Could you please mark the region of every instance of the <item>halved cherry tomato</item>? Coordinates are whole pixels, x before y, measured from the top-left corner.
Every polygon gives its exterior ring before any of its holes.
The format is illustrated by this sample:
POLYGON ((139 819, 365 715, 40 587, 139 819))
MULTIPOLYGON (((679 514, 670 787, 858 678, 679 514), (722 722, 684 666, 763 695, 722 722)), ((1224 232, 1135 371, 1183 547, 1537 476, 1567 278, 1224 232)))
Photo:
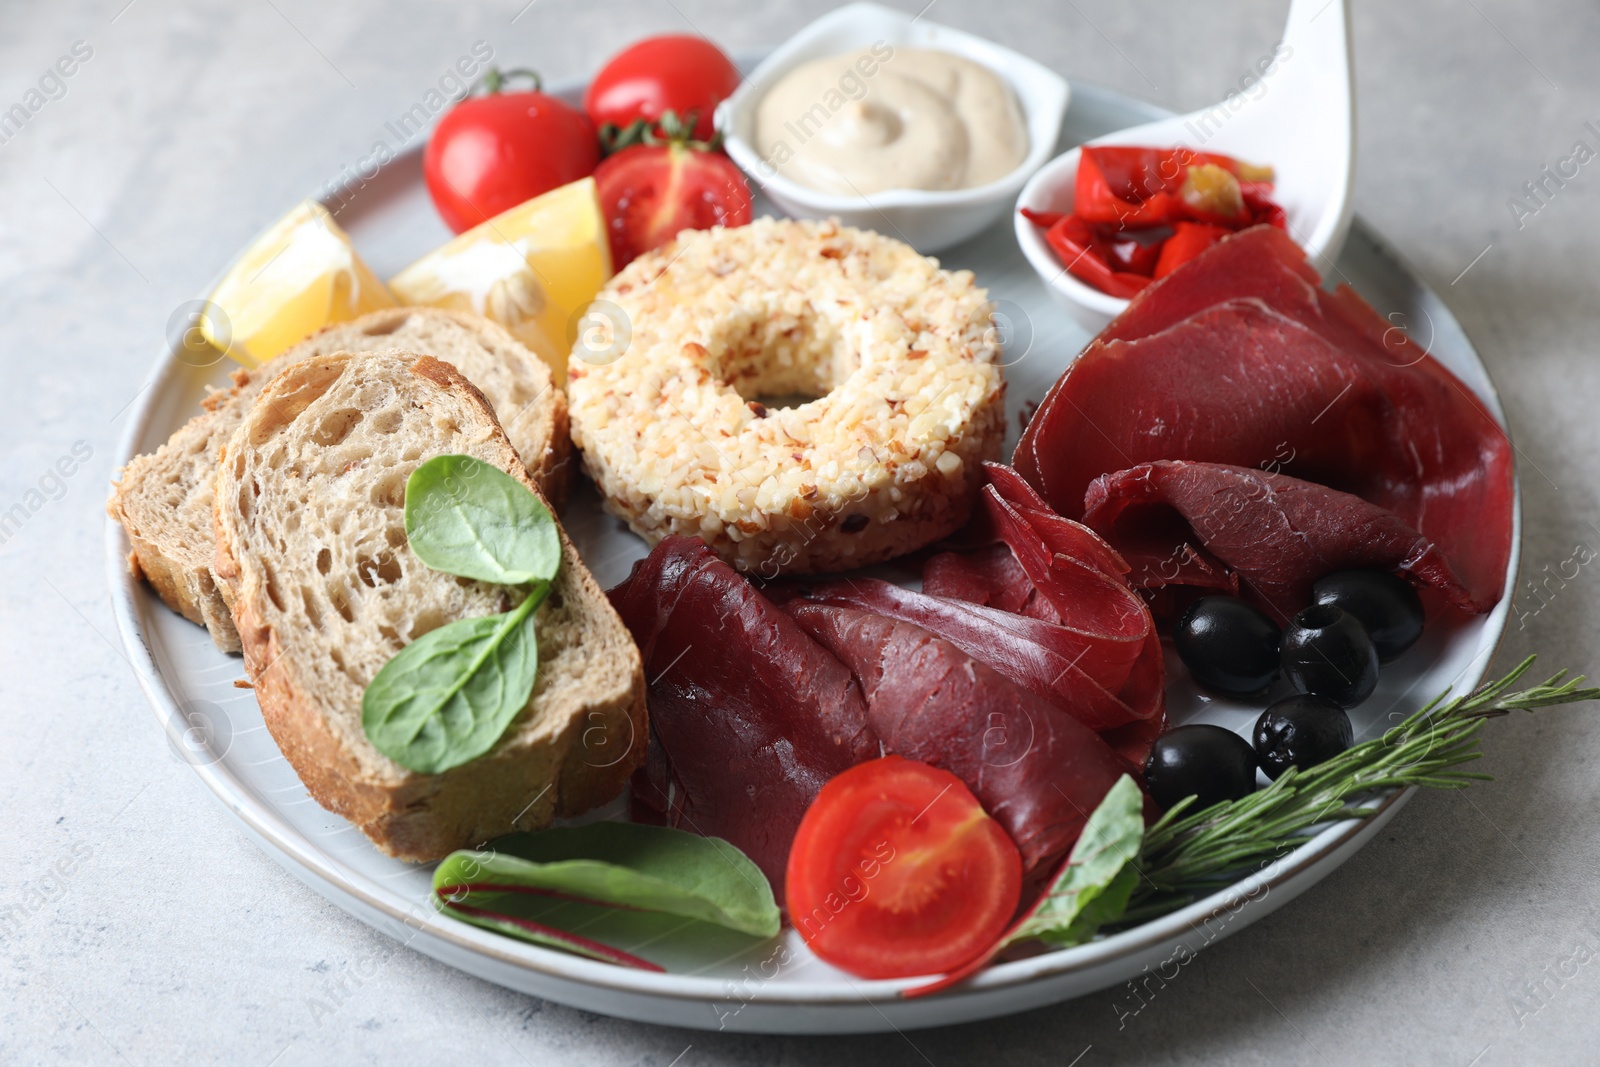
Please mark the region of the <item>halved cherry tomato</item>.
POLYGON ((1016 846, 956 776, 928 765, 891 756, 857 765, 827 782, 806 812, 791 848, 786 873, 786 902, 791 922, 818 957, 846 971, 866 978, 893 978, 950 971, 986 951, 1009 923, 1021 898, 1021 860, 1016 846))
POLYGON ((600 157, 596 132, 587 115, 563 101, 538 91, 538 76, 522 70, 503 75, 492 69, 483 81, 489 93, 464 99, 439 122, 424 152, 424 177, 431 197, 444 222, 458 234, 532 198, 593 173, 600 157), (502 80, 518 73, 533 77, 534 91, 498 92, 502 80))
POLYGON ((610 124, 625 130, 637 120, 655 123, 669 110, 685 117, 693 111, 697 116, 691 137, 708 142, 714 133, 713 112, 718 104, 733 93, 742 79, 737 69, 719 48, 701 36, 668 34, 640 40, 612 57, 588 86, 582 105, 597 128, 610 124))
POLYGON ((725 156, 675 141, 662 145, 635 145, 608 157, 595 172, 601 206, 607 221, 614 269, 619 270, 638 255, 666 244, 681 230, 740 226, 751 222, 753 207, 751 192, 740 170, 725 156))

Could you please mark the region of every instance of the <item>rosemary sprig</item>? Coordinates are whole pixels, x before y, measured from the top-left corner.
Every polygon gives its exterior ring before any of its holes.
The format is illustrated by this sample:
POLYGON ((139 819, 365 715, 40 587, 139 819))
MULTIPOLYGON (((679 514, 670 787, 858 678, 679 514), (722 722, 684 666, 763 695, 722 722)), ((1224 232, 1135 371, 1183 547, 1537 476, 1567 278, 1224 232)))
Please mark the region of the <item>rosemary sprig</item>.
POLYGON ((1486 719, 1521 711, 1600 698, 1600 687, 1581 687, 1583 676, 1568 679, 1562 670, 1540 685, 1510 693, 1535 660, 1531 655, 1504 677, 1451 700, 1449 689, 1378 738, 1364 742, 1309 770, 1290 769, 1267 787, 1247 797, 1188 813, 1193 798, 1178 803, 1146 831, 1137 859, 1138 885, 1116 925, 1124 926, 1156 917, 1230 884, 1249 871, 1281 857, 1314 836, 1308 829, 1332 821, 1371 815, 1384 790, 1414 786, 1456 790, 1493 776, 1459 769, 1479 757, 1478 736, 1486 719))
POLYGON ((926 996, 957 984, 988 965, 1007 946, 1018 940, 1038 940, 1060 946, 1081 944, 1107 929, 1124 928, 1151 920, 1227 886, 1309 840, 1320 824, 1372 814, 1383 791, 1411 786, 1458 789, 1492 776, 1459 769, 1479 757, 1478 736, 1486 719, 1542 707, 1600 699, 1600 687, 1581 687, 1583 676, 1568 679, 1564 670, 1531 689, 1509 692, 1535 662, 1531 655, 1504 677, 1452 701, 1449 689, 1378 738, 1361 744, 1307 771, 1290 769, 1262 791, 1188 814, 1193 796, 1178 803, 1149 828, 1142 827, 1140 794, 1129 777, 1118 781, 1089 818, 1080 839, 1041 897, 981 955, 930 983, 904 990, 904 997, 926 996))

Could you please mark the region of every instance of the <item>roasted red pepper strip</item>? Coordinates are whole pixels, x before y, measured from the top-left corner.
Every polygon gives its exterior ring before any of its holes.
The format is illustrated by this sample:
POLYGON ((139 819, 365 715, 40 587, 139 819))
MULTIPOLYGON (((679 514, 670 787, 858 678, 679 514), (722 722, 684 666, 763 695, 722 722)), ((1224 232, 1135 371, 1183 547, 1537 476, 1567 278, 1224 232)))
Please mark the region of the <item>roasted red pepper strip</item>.
MULTIPOLYGON (((1141 240, 1123 233, 1118 229, 1112 229, 1110 233, 1101 232, 1104 228, 1090 228, 1094 233, 1092 244, 1096 254, 1114 271, 1120 270, 1146 277, 1152 276, 1160 253, 1162 237, 1156 236, 1141 240)), ((1047 230, 1069 217, 1068 213, 1020 208, 1019 212, 1035 225, 1047 230)))
POLYGON ((1196 256, 1229 233, 1261 223, 1287 229, 1286 213, 1270 199, 1272 170, 1220 155, 1183 148, 1151 148, 1131 146, 1085 146, 1080 152, 1073 213, 1021 209, 1023 216, 1046 230, 1045 237, 1072 275, 1112 296, 1128 298, 1196 256))
POLYGON ((1074 214, 1090 222, 1116 224, 1129 228, 1166 224, 1176 219, 1188 217, 1181 200, 1174 194, 1157 189, 1136 200, 1118 196, 1103 174, 1091 150, 1085 149, 1078 168, 1075 189, 1074 214))
POLYGON ((1092 227, 1076 214, 1058 220, 1046 233, 1046 240, 1059 256, 1069 272, 1088 284, 1113 296, 1129 298, 1149 284, 1151 279, 1143 275, 1114 269, 1106 256, 1092 227))
POLYGON ((1233 157, 1183 148, 1153 148, 1122 146, 1085 146, 1081 153, 1099 173, 1113 196, 1130 201, 1144 200, 1159 192, 1176 193, 1184 182, 1188 167, 1205 164, 1221 166, 1244 182, 1271 181, 1263 175, 1271 173, 1263 168, 1247 166, 1233 157))
POLYGON ((1272 188, 1271 183, 1251 183, 1241 183, 1241 192, 1247 207, 1251 210, 1254 224, 1266 223, 1282 230, 1287 230, 1287 222, 1286 215, 1282 207, 1270 199, 1272 188))
POLYGON ((1213 164, 1231 173, 1242 185, 1260 185, 1265 169, 1245 165, 1230 157, 1183 148, 1165 149, 1117 146, 1082 148, 1075 192, 1075 212, 1091 222, 1144 226, 1187 220, 1234 223, 1243 226, 1261 220, 1250 217, 1227 219, 1203 216, 1179 196, 1191 167, 1213 164))
POLYGON ((1154 279, 1164 277, 1234 231, 1224 226, 1193 222, 1177 222, 1174 227, 1174 232, 1160 247, 1159 258, 1154 269, 1154 279))
POLYGON ((1164 239, 1159 237, 1142 241, 1119 232, 1108 235, 1102 234, 1098 242, 1113 269, 1148 277, 1153 276, 1161 254, 1164 239))
POLYGON ((1068 213, 1056 211, 1036 211, 1029 208, 1023 207, 1018 210, 1024 217, 1037 226, 1047 229, 1066 217, 1068 213))
POLYGON ((1087 161, 1112 196, 1131 202, 1144 201, 1161 192, 1175 193, 1184 181, 1186 168, 1193 162, 1196 154, 1186 148, 1166 149, 1125 146, 1087 146, 1082 149, 1082 158, 1087 161))

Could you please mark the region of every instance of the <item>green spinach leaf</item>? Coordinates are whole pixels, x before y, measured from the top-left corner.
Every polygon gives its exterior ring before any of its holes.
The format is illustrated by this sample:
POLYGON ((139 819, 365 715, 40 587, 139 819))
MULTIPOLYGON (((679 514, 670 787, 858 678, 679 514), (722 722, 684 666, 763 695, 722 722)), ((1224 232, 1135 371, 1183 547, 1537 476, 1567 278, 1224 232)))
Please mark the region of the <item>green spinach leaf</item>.
POLYGON ((1124 774, 1112 787, 1090 817, 1063 870, 1033 910, 1014 929, 1008 940, 1040 939, 1056 945, 1078 944, 1090 939, 1101 924, 1120 916, 1139 877, 1133 864, 1139 854, 1144 832, 1143 794, 1130 776, 1124 774))
POLYGON ((460 620, 434 630, 404 648, 379 670, 362 697, 363 732, 379 751, 401 765, 421 773, 439 773, 479 757, 491 749, 531 696, 537 673, 537 639, 532 616, 546 596, 560 564, 561 544, 554 518, 539 497, 520 482, 491 465, 466 455, 443 455, 421 464, 408 479, 405 503, 405 530, 411 550, 428 567, 445 573, 503 585, 530 586, 527 597, 512 611, 496 616, 460 620))
POLYGON ((408 645, 386 663, 365 690, 362 705, 362 729, 377 749, 394 761, 418 773, 436 774, 467 762, 489 751, 529 700, 537 675, 537 639, 532 616, 550 589, 543 582, 512 611, 497 615, 459 620, 428 633, 408 645))
POLYGON ((412 551, 430 568, 455 575, 506 585, 520 585, 553 579, 562 554, 555 521, 545 504, 522 483, 486 462, 464 455, 442 455, 422 463, 408 478, 405 500, 405 530, 412 551))
MULTIPOLYGON (((509 835, 493 841, 487 849, 454 852, 437 867, 433 882, 439 906, 469 921, 486 920, 478 923, 522 938, 527 928, 507 924, 499 902, 509 895, 526 894, 702 921, 763 939, 778 934, 781 922, 769 882, 752 861, 728 842, 666 828, 626 823, 602 822, 575 827, 509 835), (473 915, 452 908, 463 903, 481 914, 473 915)), ((531 940, 550 941, 547 932, 531 940)))

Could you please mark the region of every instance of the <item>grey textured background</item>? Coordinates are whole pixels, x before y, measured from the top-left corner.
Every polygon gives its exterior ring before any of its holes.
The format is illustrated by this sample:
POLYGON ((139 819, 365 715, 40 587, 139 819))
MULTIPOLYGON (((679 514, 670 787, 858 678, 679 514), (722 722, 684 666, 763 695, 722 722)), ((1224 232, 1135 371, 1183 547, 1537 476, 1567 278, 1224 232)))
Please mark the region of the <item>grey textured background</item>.
MULTIPOLYGON (((0 510, 19 500, 79 440, 94 455, 0 552, 0 905, 0 930, 0 1062, 280 1064, 389 1061, 598 1064, 1071 1063, 1582 1063, 1600 1053, 1600 710, 1561 710, 1489 727, 1483 767, 1499 778, 1464 795, 1421 795, 1366 850, 1300 900, 1204 954, 1134 1016, 1125 988, 989 1024, 872 1038, 755 1038, 675 1031, 623 1022, 509 993, 402 950, 301 887, 251 844, 185 765, 169 754, 117 646, 102 571, 103 501, 116 443, 175 306, 196 294, 243 241, 354 158, 477 38, 559 80, 586 74, 622 43, 651 31, 699 29, 735 50, 774 43, 830 5, 792 0, 515 0, 469 7, 286 0, 8 3, 0 7, 0 108, 11 106, 78 39, 95 54, 0 156, 0 510)), ((1600 8, 1580 0, 1356 0, 1360 134, 1357 206, 1448 299, 1498 378, 1518 443, 1528 522, 1519 610, 1501 662, 1539 650, 1549 664, 1595 669, 1600 566, 1531 592, 1581 545, 1600 550, 1600 420, 1594 419, 1600 165, 1587 167, 1519 230, 1505 202, 1600 120, 1600 8)), ((1185 110, 1218 98, 1278 36, 1283 1, 938 0, 931 17, 985 34, 1071 74, 1185 110)))

